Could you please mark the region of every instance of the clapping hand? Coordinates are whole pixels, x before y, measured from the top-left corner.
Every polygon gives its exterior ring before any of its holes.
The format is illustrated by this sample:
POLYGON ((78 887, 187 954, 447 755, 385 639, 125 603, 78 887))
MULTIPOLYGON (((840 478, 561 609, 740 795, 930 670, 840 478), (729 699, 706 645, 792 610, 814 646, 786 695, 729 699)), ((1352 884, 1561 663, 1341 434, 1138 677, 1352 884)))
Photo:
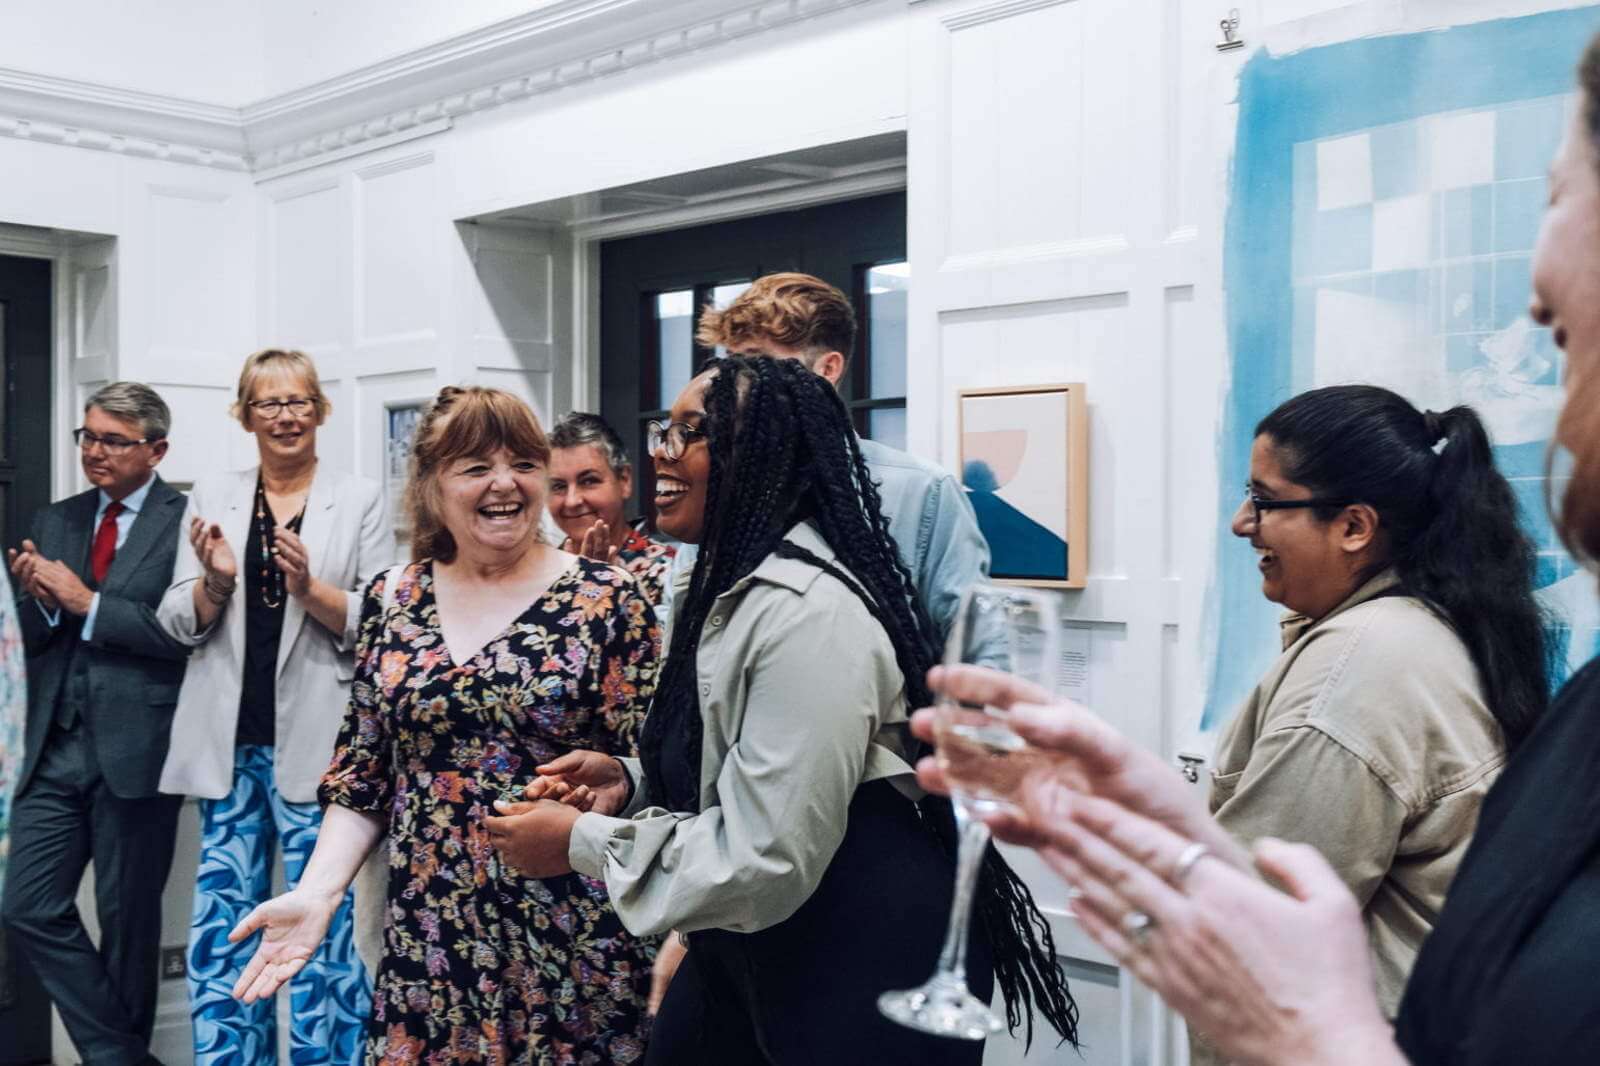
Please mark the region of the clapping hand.
POLYGON ((619 549, 610 545, 610 531, 608 525, 602 520, 597 520, 584 534, 580 541, 575 542, 572 537, 567 537, 562 546, 562 550, 580 555, 593 560, 606 563, 616 563, 619 557, 619 549))
POLYGON ((275 565, 284 574, 286 591, 297 598, 305 596, 310 590, 312 579, 309 553, 302 539, 287 527, 278 527, 275 532, 273 553, 275 565))
POLYGON ((209 523, 197 516, 192 519, 189 528, 189 541, 205 573, 227 584, 231 584, 237 578, 238 570, 237 558, 218 524, 209 523))
MULTIPOLYGON (((1190 787, 1166 761, 1138 746, 1086 708, 1054 698, 1040 688, 1003 672, 976 666, 935 667, 928 675, 931 690, 974 706, 992 706, 1007 711, 1007 723, 1030 746, 1051 756, 1044 770, 1022 787, 1034 797, 1035 818, 1020 812, 1004 812, 985 817, 996 837, 1011 843, 1044 849, 1052 843, 1050 827, 1071 810, 1075 801, 1087 795, 1108 798, 1183 835, 1204 841, 1216 855, 1244 868, 1249 866, 1248 855, 1212 821, 1199 791, 1190 787)), ((931 791, 947 792, 935 759, 923 758, 917 766, 918 782, 931 791)), ((933 741, 933 711, 919 709, 911 721, 915 735, 933 741)))
POLYGON ((15 579, 17 586, 47 610, 54 613, 61 606, 37 578, 38 565, 44 561, 35 544, 29 539, 23 539, 21 549, 8 549, 8 560, 10 572, 15 579))
POLYGON ((75 615, 85 616, 93 602, 94 593, 72 569, 59 560, 44 558, 31 540, 24 540, 20 552, 14 549, 9 552, 12 573, 18 576, 19 582, 34 599, 48 611, 63 609, 75 615))
POLYGON ((1314 848, 1265 839, 1257 843, 1253 865, 1284 890, 1221 861, 1169 828, 1108 800, 1081 797, 1067 818, 1053 825, 1054 846, 1039 852, 1053 869, 1080 891, 1072 908, 1082 928, 1147 986, 1155 990, 1229 1060, 1274 1066, 1359 1062, 1377 1066, 1399 1066, 1403 1062, 1376 1001, 1368 946, 1359 905, 1339 876, 1314 848))

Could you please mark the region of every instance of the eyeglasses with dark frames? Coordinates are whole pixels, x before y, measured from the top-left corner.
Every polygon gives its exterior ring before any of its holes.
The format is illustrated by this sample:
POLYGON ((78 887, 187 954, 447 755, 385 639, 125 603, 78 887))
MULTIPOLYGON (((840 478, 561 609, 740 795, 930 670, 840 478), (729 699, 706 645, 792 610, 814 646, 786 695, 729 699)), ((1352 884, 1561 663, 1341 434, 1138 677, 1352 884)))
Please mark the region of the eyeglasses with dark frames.
POLYGON ((292 397, 284 400, 275 399, 250 401, 247 406, 264 418, 276 418, 286 406, 294 416, 303 417, 315 410, 316 402, 315 398, 292 397))
POLYGON ((654 454, 659 448, 668 460, 675 461, 681 459, 688 446, 694 440, 706 437, 705 431, 686 423, 670 421, 664 424, 653 420, 646 424, 646 454, 654 454))
POLYGON ((109 454, 120 455, 127 453, 131 449, 140 445, 155 443, 158 438, 143 438, 131 440, 117 436, 102 436, 80 426, 72 431, 73 440, 80 449, 86 451, 97 445, 101 447, 109 454))
POLYGON ((1352 501, 1346 499, 1330 497, 1315 497, 1303 499, 1275 499, 1260 497, 1248 483, 1245 487, 1245 498, 1252 510, 1252 524, 1259 527, 1262 512, 1266 511, 1348 506, 1352 501))

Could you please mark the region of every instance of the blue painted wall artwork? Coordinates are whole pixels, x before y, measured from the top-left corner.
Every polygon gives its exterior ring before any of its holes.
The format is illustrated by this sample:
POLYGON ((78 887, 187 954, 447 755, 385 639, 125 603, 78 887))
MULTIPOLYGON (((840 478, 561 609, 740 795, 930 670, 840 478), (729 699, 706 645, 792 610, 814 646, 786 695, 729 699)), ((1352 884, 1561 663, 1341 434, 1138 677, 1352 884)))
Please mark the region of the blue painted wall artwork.
POLYGON ((1525 522, 1539 545, 1538 586, 1561 620, 1559 635, 1568 664, 1581 663, 1600 650, 1595 584, 1560 550, 1543 499, 1545 456, 1561 397, 1562 354, 1528 316, 1530 257, 1547 193, 1545 175, 1573 105, 1574 68, 1584 43, 1600 28, 1600 7, 1592 6, 1430 32, 1363 39, 1279 56, 1258 53, 1242 70, 1225 249, 1226 312, 1232 364, 1219 450, 1218 555, 1207 603, 1211 679, 1203 727, 1219 726, 1278 652, 1277 607, 1262 599, 1254 552, 1228 530, 1247 476, 1252 427, 1277 404, 1306 388, 1366 381, 1394 389, 1425 409, 1472 403, 1488 424, 1500 466, 1522 499, 1525 522))

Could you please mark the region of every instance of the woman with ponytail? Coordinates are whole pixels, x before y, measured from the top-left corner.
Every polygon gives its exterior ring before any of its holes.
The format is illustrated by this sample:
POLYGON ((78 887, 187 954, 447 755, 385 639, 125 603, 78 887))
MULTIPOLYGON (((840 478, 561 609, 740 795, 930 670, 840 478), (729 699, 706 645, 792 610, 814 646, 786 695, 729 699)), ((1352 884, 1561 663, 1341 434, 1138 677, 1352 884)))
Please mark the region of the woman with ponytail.
MULTIPOLYGON (((913 779, 906 709, 928 700, 924 679, 936 655, 933 631, 882 517, 878 496, 842 403, 828 382, 796 362, 758 357, 723 359, 694 379, 651 435, 659 528, 700 548, 690 584, 675 607, 668 659, 642 735, 640 762, 576 752, 545 767, 529 795, 564 794, 568 805, 545 801, 491 824, 491 835, 511 864, 541 877, 572 869, 605 882, 620 918, 636 936, 677 929, 688 934, 688 960, 670 985, 654 1025, 646 1062, 653 1064, 768 1063, 978 1064, 983 1044, 934 1038, 891 1024, 876 1012, 878 993, 919 983, 934 964, 951 900, 955 826, 948 801, 923 794, 913 779)), ((1065 1039, 1076 1042, 1076 1013, 1045 924, 1025 887, 991 848, 982 879, 967 977, 980 997, 999 982, 1013 1028, 1040 1012, 1065 1039)))
MULTIPOLYGON (((1219 737, 1209 805, 1219 825, 1241 842, 1275 836, 1310 843, 1322 852, 1362 904, 1383 1011, 1392 1018, 1418 950, 1430 931, 1476 825, 1481 803, 1511 749, 1525 737, 1546 705, 1547 689, 1543 623, 1532 591, 1533 547, 1519 526, 1515 496, 1494 466, 1486 431, 1470 407, 1425 413, 1386 388, 1354 385, 1315 389, 1285 402, 1257 425, 1246 495, 1231 526, 1259 552, 1263 594, 1289 611, 1282 624, 1283 651, 1219 737)), ((1214 1060, 1201 1040, 1194 1060, 1214 1060)))

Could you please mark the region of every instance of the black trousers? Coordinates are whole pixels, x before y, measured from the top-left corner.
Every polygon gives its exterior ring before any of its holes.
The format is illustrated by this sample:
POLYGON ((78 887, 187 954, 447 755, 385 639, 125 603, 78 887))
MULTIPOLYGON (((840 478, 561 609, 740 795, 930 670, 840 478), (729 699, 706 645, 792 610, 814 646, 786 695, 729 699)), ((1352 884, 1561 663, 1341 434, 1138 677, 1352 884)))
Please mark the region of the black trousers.
MULTIPOLYGON (((882 991, 918 987, 934 972, 953 893, 954 862, 922 824, 912 804, 885 781, 862 785, 852 802, 845 838, 813 896, 787 921, 752 935, 714 930, 690 934, 688 955, 674 978, 652 1028, 646 1066, 979 1066, 984 1044, 926 1036, 881 1017, 875 1004, 882 991)), ((991 957, 986 939, 975 930, 968 952, 969 987, 986 1000, 993 986, 991 957)))
POLYGON ((172 861, 181 796, 123 799, 112 794, 102 778, 85 726, 81 722, 68 731, 52 726, 33 775, 12 804, 10 854, 2 913, 19 964, 34 969, 55 1004, 86 1066, 131 1066, 147 1054, 158 994, 161 896, 172 861), (80 879, 90 861, 94 863, 96 904, 102 940, 97 950, 83 926, 76 903, 80 879))

